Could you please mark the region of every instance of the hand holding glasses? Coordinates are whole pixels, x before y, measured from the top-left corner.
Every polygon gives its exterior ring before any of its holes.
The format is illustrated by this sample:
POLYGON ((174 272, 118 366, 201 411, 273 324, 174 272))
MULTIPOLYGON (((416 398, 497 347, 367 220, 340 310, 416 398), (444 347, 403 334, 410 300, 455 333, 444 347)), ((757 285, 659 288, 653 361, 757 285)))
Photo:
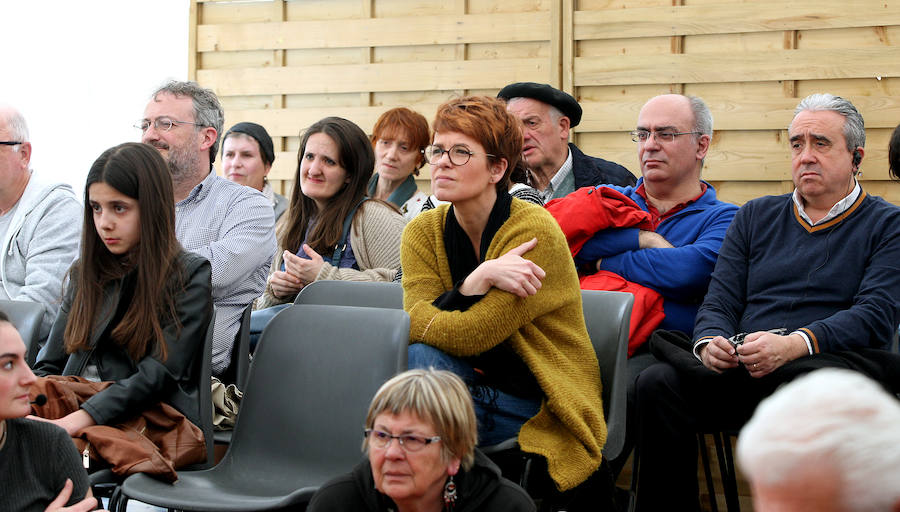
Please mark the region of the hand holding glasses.
POLYGON ((394 435, 375 429, 365 429, 364 432, 371 445, 379 449, 385 449, 389 446, 393 439, 397 439, 401 447, 408 452, 415 452, 420 450, 429 444, 440 441, 440 436, 426 437, 409 434, 394 435))

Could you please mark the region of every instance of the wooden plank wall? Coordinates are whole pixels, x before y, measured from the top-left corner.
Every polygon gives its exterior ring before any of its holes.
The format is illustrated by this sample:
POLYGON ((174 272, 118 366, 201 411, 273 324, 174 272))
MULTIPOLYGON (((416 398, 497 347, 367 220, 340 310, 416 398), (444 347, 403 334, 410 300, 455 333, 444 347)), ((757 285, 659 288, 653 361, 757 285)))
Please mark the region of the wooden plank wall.
MULTIPOLYGON (((615 160, 639 175, 635 147, 626 133, 633 129, 640 106, 653 95, 676 91, 705 98, 714 114, 716 132, 704 173, 725 199, 740 204, 754 197, 791 191, 790 161, 785 130, 799 99, 813 92, 830 92, 850 98, 865 116, 868 137, 862 179, 867 190, 900 205, 900 184, 888 181, 886 144, 900 119, 900 0, 774 2, 706 0, 339 0, 212 1, 191 0, 190 77, 215 90, 226 108, 226 127, 244 120, 262 123, 274 137, 278 154, 270 179, 285 193, 291 188, 301 129, 329 114, 347 117, 369 132, 380 113, 395 106, 410 106, 431 119, 438 103, 459 94, 494 94, 505 84, 516 81, 547 82, 577 96, 586 113, 572 138, 588 153, 615 160)), ((420 189, 429 190, 427 166, 421 177, 420 189)))

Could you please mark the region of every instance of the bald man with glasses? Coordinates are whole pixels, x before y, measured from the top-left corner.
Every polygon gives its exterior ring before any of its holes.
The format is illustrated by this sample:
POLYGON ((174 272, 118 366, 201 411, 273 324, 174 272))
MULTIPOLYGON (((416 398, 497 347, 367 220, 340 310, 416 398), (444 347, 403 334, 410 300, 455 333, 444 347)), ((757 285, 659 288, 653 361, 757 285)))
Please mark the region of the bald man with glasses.
MULTIPOLYGON (((718 200, 714 188, 701 179, 701 171, 712 137, 712 116, 706 104, 699 98, 673 94, 652 97, 642 108, 631 138, 635 142, 642 176, 633 187, 607 186, 625 195, 649 215, 652 230, 634 228, 606 229, 597 232, 578 252, 574 259, 583 273, 589 274, 600 271, 610 272, 662 294, 665 316, 658 328, 691 334, 698 308, 704 297, 723 239, 738 207, 718 200)), ((642 370, 657 362, 645 344, 636 349, 628 361, 628 415, 634 412, 634 381, 642 370)), ((581 206, 575 201, 594 201, 600 194, 576 194, 557 200, 567 202, 566 211, 587 211, 587 206, 581 206)), ((632 434, 630 427, 621 459, 610 462, 614 471, 621 469, 630 450, 632 434)), ((558 218, 563 225, 572 219, 558 218)))
POLYGON ((61 298, 63 278, 77 255, 81 229, 80 223, 71 221, 82 216, 81 206, 70 185, 43 180, 31 170, 30 163, 32 148, 25 119, 17 110, 9 106, 0 105, 0 241, 0 251, 0 299, 29 301, 41 304, 45 308, 40 331, 40 339, 45 339, 57 314, 61 298))

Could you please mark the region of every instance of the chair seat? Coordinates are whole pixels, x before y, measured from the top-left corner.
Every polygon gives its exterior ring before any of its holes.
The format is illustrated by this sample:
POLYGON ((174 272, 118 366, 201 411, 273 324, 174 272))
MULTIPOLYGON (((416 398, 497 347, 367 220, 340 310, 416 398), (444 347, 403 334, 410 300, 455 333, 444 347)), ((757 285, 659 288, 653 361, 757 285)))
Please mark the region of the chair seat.
POLYGON ((309 500, 324 480, 325 476, 306 478, 293 474, 289 478, 260 480, 248 475, 240 478, 233 472, 218 471, 214 468, 195 472, 180 472, 178 481, 172 484, 158 480, 143 474, 137 474, 130 477, 122 484, 122 491, 129 498, 160 507, 175 508, 192 511, 214 510, 229 511, 263 510, 280 508, 309 500))

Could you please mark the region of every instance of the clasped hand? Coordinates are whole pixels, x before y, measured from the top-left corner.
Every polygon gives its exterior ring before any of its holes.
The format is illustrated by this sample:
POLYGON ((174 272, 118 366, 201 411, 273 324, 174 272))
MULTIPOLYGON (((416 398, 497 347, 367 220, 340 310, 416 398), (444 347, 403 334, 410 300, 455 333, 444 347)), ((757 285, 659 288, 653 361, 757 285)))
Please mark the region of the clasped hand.
POLYGON ((809 354, 804 339, 798 334, 783 336, 764 331, 757 331, 747 335, 742 344, 735 348, 727 339, 721 336, 716 336, 700 352, 702 362, 707 368, 720 373, 725 370, 736 367, 742 363, 752 377, 758 378, 769 374, 789 361, 809 354))
POLYGON ((540 288, 546 274, 542 268, 533 262, 522 256, 537 245, 537 238, 534 238, 510 250, 498 258, 483 262, 468 276, 460 287, 460 292, 464 295, 484 295, 492 288, 503 290, 522 298, 535 295, 540 288))
POLYGON ((301 247, 309 258, 300 257, 288 251, 284 251, 283 256, 285 271, 275 271, 269 278, 269 283, 274 295, 279 298, 296 294, 306 285, 314 281, 324 264, 324 258, 306 244, 301 247))

